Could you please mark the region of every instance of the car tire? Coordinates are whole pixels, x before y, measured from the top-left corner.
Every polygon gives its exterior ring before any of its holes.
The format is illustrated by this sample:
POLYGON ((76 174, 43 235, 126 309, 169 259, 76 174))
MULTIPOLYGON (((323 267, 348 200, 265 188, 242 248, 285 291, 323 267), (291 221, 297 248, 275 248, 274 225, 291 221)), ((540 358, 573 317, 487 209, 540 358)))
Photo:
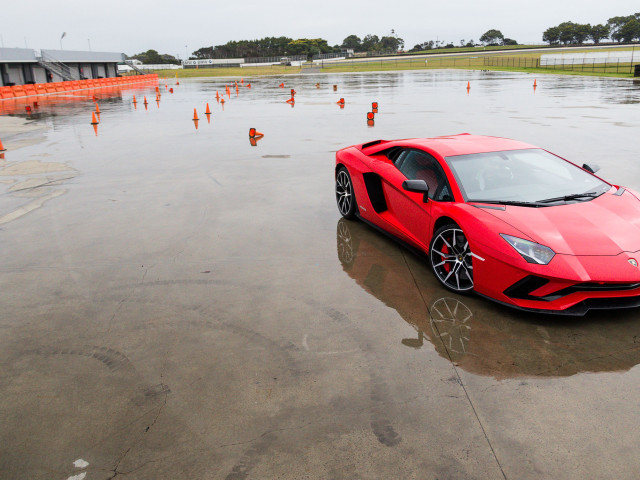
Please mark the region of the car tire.
POLYGON ((356 200, 352 181, 348 171, 345 167, 340 167, 336 174, 336 183, 335 187, 336 195, 336 199, 339 211, 342 216, 347 219, 351 219, 355 217, 356 213, 356 200))
POLYGON ((470 293, 474 289, 472 255, 468 241, 462 229, 457 224, 448 224, 438 229, 434 234, 429 247, 429 256, 434 274, 444 287, 459 294, 470 293))

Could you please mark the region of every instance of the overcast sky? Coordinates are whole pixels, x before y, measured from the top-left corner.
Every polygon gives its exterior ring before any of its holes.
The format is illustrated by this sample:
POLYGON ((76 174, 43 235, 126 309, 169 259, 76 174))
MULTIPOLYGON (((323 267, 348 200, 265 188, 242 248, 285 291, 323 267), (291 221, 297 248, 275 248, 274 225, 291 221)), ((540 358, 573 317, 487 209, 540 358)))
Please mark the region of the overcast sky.
POLYGON ((306 3, 280 0, 259 1, 255 0, 186 0, 181 2, 112 0, 108 2, 23 0, 3 1, 1 33, 3 47, 18 47, 59 49, 61 33, 67 32, 61 46, 67 50, 89 50, 89 44, 94 51, 116 51, 132 55, 151 48, 180 57, 201 47, 223 44, 230 40, 255 39, 267 36, 286 36, 294 38, 325 38, 331 45, 340 44, 347 35, 355 34, 362 38, 367 34, 388 35, 392 29, 404 40, 407 50, 417 43, 438 39, 458 45, 461 39, 477 41, 484 32, 492 28, 499 29, 504 35, 521 43, 541 42, 542 33, 547 28, 569 20, 580 23, 605 23, 609 17, 632 14, 640 10, 640 3, 636 0, 597 1, 559 0, 512 1, 502 0, 464 0, 456 2, 414 0, 378 2, 367 0, 323 0, 306 3))

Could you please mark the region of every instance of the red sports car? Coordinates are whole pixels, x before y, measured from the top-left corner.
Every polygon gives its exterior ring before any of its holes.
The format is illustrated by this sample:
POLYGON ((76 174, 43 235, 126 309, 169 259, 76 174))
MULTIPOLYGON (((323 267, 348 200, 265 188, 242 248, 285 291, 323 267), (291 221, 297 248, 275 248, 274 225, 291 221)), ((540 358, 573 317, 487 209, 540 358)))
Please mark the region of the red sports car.
POLYGON ((640 193, 608 183, 593 174, 599 168, 585 164, 582 168, 547 151, 522 142, 502 138, 462 134, 444 137, 390 141, 378 140, 337 151, 335 175, 337 205, 344 218, 357 217, 427 255, 437 278, 445 287, 458 293, 474 292, 512 307, 541 312, 582 315, 591 309, 640 307, 640 193))

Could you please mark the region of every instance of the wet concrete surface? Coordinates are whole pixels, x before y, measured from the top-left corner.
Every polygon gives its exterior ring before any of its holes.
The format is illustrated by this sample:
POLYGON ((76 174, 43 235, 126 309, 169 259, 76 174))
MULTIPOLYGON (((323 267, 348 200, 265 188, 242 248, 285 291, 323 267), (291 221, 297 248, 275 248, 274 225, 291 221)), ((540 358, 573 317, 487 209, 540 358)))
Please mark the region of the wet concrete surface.
POLYGON ((457 296, 439 287, 426 262, 361 223, 339 220, 333 189, 334 151, 343 146, 380 138, 402 138, 467 132, 511 137, 545 147, 578 163, 599 163, 603 178, 640 190, 639 83, 625 80, 544 76, 534 93, 532 75, 434 71, 251 79, 252 88, 241 87, 221 107, 214 96, 224 91, 225 80, 168 81, 175 94, 164 91, 158 107, 152 87, 146 92, 148 107, 130 104, 132 92, 99 103, 102 113, 97 135, 89 124, 93 103, 86 99, 59 107, 49 104, 32 121, 38 132, 0 131, 7 152, 0 162, 0 303, 0 479, 206 478, 219 479, 270 478, 478 478, 636 478, 640 463, 635 451, 639 441, 640 311, 607 311, 569 319, 519 313, 473 296, 457 296), (365 124, 371 101, 381 104, 373 128, 365 124), (248 139, 250 126, 266 135, 252 147, 248 139), (295 106, 285 104, 291 87, 297 91, 295 106), (201 116, 197 131, 191 119, 195 106, 201 116), (204 115, 205 101, 213 108, 209 123, 204 115), (344 109, 334 103, 344 96, 344 109))

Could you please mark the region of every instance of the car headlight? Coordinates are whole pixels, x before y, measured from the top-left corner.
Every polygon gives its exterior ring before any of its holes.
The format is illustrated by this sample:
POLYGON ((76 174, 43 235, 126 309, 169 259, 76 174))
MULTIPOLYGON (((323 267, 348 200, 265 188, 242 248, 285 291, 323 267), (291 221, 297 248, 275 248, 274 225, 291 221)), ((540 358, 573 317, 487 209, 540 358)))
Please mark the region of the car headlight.
POLYGON ((506 240, 528 263, 532 263, 546 265, 552 260, 556 253, 550 248, 546 246, 533 242, 509 235, 504 234, 500 234, 502 238, 506 240))

